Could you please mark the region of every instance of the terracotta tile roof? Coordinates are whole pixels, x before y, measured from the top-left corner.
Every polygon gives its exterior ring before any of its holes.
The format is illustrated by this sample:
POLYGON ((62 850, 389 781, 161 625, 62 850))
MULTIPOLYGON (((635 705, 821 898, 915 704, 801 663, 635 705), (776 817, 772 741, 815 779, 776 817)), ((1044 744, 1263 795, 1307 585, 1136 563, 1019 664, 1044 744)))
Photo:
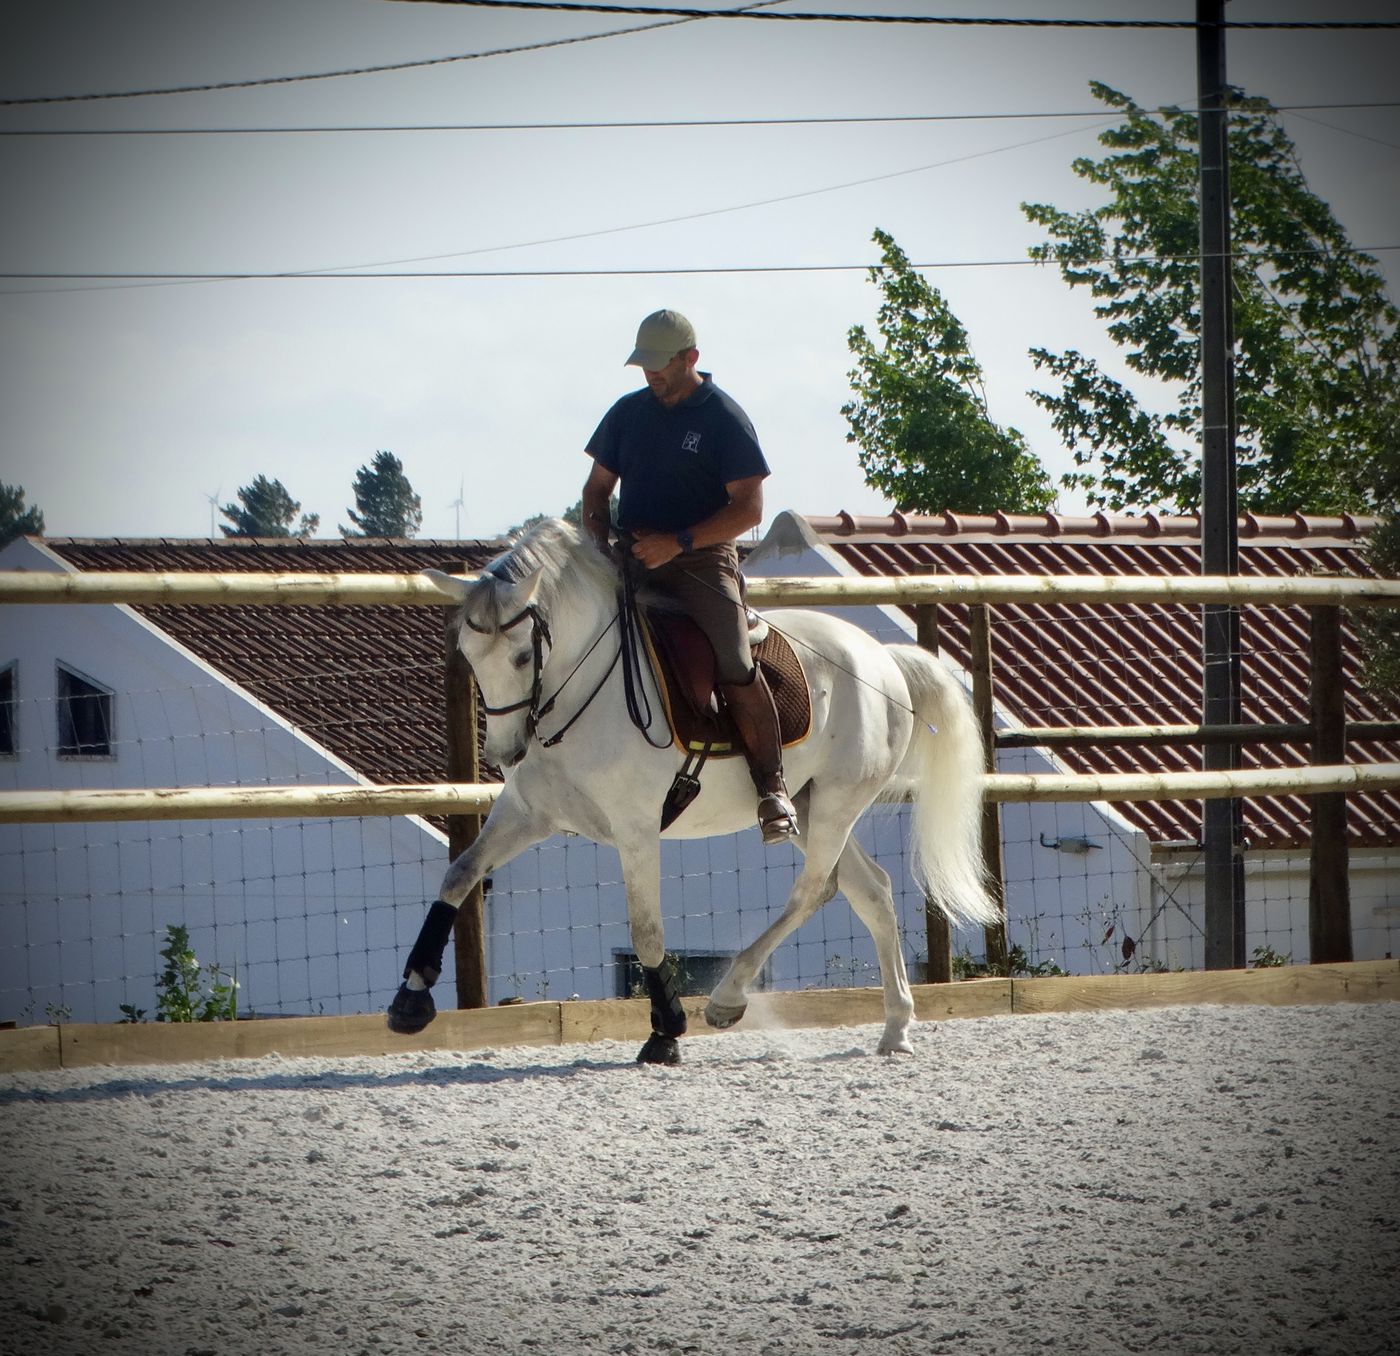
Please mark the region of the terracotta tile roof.
MULTIPOLYGON (((445 781, 443 610, 415 607, 246 607, 141 607, 140 614, 375 783, 445 781)), ((480 567, 503 549, 503 541, 302 541, 295 539, 241 540, 87 540, 48 538, 44 543, 66 562, 84 571, 315 572, 372 573, 480 567)))
MULTIPOLYGON (((1187 606, 997 606, 992 613, 996 700, 1012 721, 1028 726, 1187 724, 1198 722, 1202 676, 1199 610, 1187 606)), ((856 517, 844 514, 804 519, 817 535, 862 575, 900 575, 930 571, 975 574, 1199 575, 1199 519, 1194 516, 963 515, 856 517)), ((1250 608, 1241 609, 1243 720, 1253 723, 1294 723, 1308 720, 1308 618, 1305 608, 1250 608)), ((1239 523, 1240 569, 1244 575, 1369 574, 1360 547, 1375 520, 1361 517, 1246 517, 1239 523)), ((1182 770, 1200 767, 1200 751, 1181 747, 1106 746, 1098 749, 1057 751, 1067 770, 1088 772, 1182 770)), ((1287 848, 1307 843, 1310 834, 1307 798, 1279 797, 1245 801, 1245 834, 1254 848, 1287 848)), ((1367 846, 1400 845, 1400 794, 1392 792, 1349 796, 1349 834, 1354 844, 1367 846)), ((1200 802, 1121 804, 1120 811, 1158 843, 1197 840, 1200 832, 1200 802)), ((939 607, 940 641, 960 663, 969 662, 967 607, 939 607)), ((1307 746, 1269 744, 1245 750, 1242 766, 1294 766, 1308 763, 1307 746)), ((1396 719, 1353 680, 1346 692, 1348 720, 1396 719)), ((1394 744, 1351 742, 1347 751, 1351 762, 1394 761, 1394 744)), ((1348 626, 1344 635, 1346 672, 1357 672, 1357 640, 1348 626)))
MULTIPOLYGON (((375 782, 437 781, 444 777, 442 613, 418 607, 142 607, 144 616, 375 782)), ((1198 613, 1187 607, 1061 605, 996 608, 994 642, 998 701, 1013 719, 1026 725, 1192 724, 1198 717, 1201 675, 1198 613)), ((895 515, 880 517, 806 517, 805 522, 861 574, 952 573, 1199 574, 1198 520, 1193 517, 895 515)), ((91 540, 49 538, 45 545, 82 570, 329 572, 394 572, 482 565, 504 547, 497 541, 91 540)), ((1242 610, 1244 719, 1272 724, 1307 719, 1307 617, 1303 608, 1242 610)), ((1373 526, 1369 518, 1245 517, 1240 524, 1241 570, 1248 575, 1367 574, 1358 546, 1373 526)), ((1254 847, 1290 847, 1308 841, 1308 804, 1302 797, 1246 801, 1246 833, 1254 847)), ((1192 749, 1123 747, 1058 752, 1069 770, 1116 771, 1195 768, 1200 755, 1192 749)), ((1359 845, 1400 844, 1400 794, 1349 796, 1351 838, 1359 845)), ((1199 803, 1144 803, 1119 807, 1157 842, 1193 840, 1199 836, 1199 803)), ((967 609, 940 607, 941 641, 961 663, 968 661, 967 609)), ((1267 744, 1246 752, 1246 767, 1306 763, 1306 747, 1267 744)), ((1348 684, 1349 720, 1395 718, 1354 684, 1348 684)), ((1394 745, 1351 743, 1350 761, 1391 761, 1394 745)), ((1355 672, 1355 637, 1346 632, 1348 670, 1355 672)))

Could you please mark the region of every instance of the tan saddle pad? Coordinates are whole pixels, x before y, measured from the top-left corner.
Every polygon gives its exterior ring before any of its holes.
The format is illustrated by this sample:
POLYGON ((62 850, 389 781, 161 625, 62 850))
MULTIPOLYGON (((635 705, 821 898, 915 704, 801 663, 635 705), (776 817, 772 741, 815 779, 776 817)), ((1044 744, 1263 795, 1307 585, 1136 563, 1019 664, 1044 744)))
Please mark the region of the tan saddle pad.
MULTIPOLYGON (((711 757, 733 756, 744 752, 729 716, 718 696, 717 671, 713 650, 706 636, 689 616, 672 611, 655 610, 642 612, 643 633, 675 744, 685 752, 700 751, 708 745, 711 757)), ((773 626, 754 648, 754 656, 772 693, 777 711, 782 745, 787 748, 804 740, 811 728, 811 697, 800 660, 789 641, 773 626)))

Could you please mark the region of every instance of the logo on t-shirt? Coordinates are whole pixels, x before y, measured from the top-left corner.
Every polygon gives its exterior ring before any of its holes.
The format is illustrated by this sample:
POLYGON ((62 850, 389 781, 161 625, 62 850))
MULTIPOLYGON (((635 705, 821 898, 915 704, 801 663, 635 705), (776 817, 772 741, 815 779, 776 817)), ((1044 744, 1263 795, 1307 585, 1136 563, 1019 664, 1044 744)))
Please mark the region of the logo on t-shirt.
POLYGON ((699 432, 690 431, 686 433, 682 443, 682 450, 694 453, 698 453, 701 435, 699 432))

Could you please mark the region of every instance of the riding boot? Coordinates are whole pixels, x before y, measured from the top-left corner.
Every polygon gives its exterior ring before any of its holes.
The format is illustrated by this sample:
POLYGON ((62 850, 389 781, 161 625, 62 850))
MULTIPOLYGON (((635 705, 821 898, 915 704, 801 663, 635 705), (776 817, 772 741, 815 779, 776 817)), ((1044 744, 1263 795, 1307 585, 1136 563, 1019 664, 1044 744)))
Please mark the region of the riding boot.
POLYGON ((760 670, 756 665, 749 683, 721 685, 725 701, 745 750, 750 772, 759 796, 758 819, 765 845, 781 844, 797 834, 796 813, 783 780, 781 739, 777 714, 772 695, 760 670))

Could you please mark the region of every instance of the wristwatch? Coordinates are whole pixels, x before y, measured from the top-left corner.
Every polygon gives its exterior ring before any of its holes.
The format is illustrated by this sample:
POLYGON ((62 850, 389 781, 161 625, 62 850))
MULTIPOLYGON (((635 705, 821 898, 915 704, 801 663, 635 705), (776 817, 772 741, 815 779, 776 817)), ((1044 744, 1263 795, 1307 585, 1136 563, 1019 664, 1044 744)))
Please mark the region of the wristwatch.
POLYGON ((680 548, 682 553, 688 553, 694 550, 694 542, 692 533, 688 530, 676 534, 676 540, 680 548))

